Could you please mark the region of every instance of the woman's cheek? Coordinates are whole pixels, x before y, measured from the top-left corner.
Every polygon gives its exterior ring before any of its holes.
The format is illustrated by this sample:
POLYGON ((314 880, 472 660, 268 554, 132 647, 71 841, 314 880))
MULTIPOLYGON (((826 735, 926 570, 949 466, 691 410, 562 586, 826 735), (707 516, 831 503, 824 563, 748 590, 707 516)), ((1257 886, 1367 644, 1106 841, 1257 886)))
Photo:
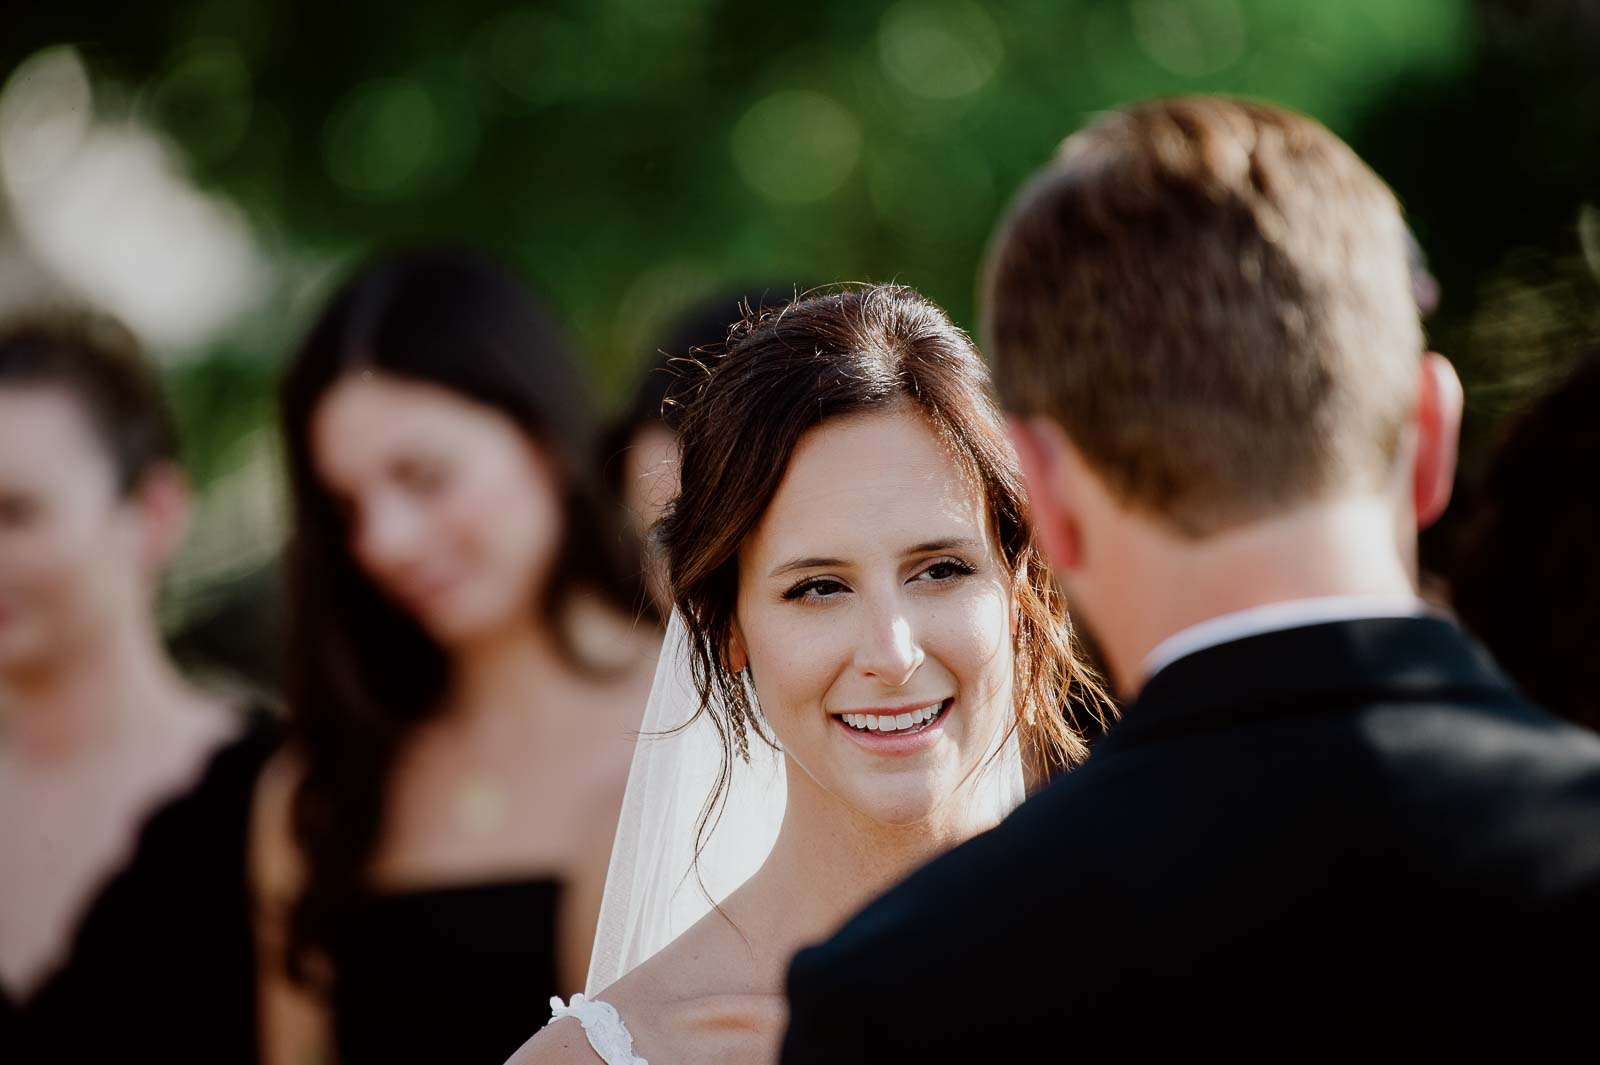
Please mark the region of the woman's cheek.
POLYGON ((838 650, 832 645, 843 626, 831 625, 822 617, 782 617, 783 613, 799 614, 806 608, 784 603, 788 611, 777 610, 744 626, 751 671, 767 719, 778 729, 800 727, 805 716, 820 716, 832 678, 837 674, 838 650))
POLYGON ((938 645, 944 649, 952 668, 970 682, 979 673, 1005 659, 1005 666, 1009 669, 1010 647, 1010 603, 1006 590, 990 581, 974 582, 966 595, 955 597, 946 609, 938 612, 935 622, 938 645))

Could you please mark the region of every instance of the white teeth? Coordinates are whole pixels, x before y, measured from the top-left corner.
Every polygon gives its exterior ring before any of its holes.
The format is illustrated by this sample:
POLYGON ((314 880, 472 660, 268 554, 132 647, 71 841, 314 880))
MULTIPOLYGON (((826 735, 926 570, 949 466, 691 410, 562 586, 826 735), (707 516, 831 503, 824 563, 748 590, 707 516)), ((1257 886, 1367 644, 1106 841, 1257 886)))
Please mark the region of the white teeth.
POLYGON ((841 719, 850 726, 865 731, 879 731, 884 732, 901 731, 926 724, 935 718, 943 707, 943 701, 908 712, 895 715, 847 714, 840 715, 841 719))

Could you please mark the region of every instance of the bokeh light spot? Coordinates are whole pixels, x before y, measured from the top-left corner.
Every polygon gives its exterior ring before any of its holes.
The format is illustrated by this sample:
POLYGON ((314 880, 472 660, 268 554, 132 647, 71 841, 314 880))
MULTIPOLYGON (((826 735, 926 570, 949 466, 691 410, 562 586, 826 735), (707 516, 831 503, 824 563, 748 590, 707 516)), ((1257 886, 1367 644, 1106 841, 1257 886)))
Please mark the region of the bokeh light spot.
POLYGON ((0 172, 13 191, 48 178, 76 154, 89 129, 93 112, 93 95, 88 74, 77 51, 69 46, 52 47, 34 54, 17 67, 0 94, 0 172))
POLYGON ((812 90, 788 90, 769 95, 748 109, 732 130, 731 145, 734 161, 741 175, 758 193, 778 204, 797 204, 817 201, 836 191, 850 175, 857 162, 861 140, 860 126, 854 115, 828 97, 812 90))
POLYGON ((917 95, 937 99, 950 99, 976 92, 992 78, 1004 55, 1000 35, 991 17, 979 6, 966 0, 948 0, 936 3, 902 0, 886 12, 880 24, 878 38, 880 54, 885 69, 896 82, 917 95))
POLYGON ((487 76, 514 99, 527 106, 538 106, 582 92, 596 75, 574 25, 555 13, 531 8, 517 8, 500 13, 486 22, 476 33, 473 49, 487 76))
POLYGON ((1131 7, 1134 35, 1150 58, 1169 71, 1187 77, 1203 77, 1228 69, 1244 55, 1246 43, 1245 17, 1237 0, 1134 0, 1131 7))
POLYGON ((440 137, 440 113, 426 87, 411 78, 392 77, 372 80, 359 86, 343 99, 329 120, 324 132, 324 160, 330 177, 351 192, 379 198, 405 198, 425 180, 440 137))
POLYGON ((225 157, 237 147, 248 129, 252 115, 252 87, 249 69, 237 46, 226 39, 212 38, 190 44, 153 86, 148 99, 152 119, 159 127, 175 135, 199 163, 210 163, 225 157))

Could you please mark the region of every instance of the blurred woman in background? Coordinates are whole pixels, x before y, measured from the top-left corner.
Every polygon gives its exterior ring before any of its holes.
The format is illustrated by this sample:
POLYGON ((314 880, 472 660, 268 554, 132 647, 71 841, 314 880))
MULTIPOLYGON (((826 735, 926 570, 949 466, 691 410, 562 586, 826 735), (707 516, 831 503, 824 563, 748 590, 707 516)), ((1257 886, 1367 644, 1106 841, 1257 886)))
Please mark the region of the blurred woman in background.
POLYGON ((1464 625, 1482 640, 1518 685, 1543 707, 1592 729, 1600 730, 1600 520, 1600 495, 1580 485, 1600 463, 1600 349, 1581 354, 1554 386, 1503 427, 1499 443, 1464 515, 1462 539, 1450 584, 1453 603, 1464 625))
POLYGON ((680 399, 688 359, 721 351, 735 325, 748 313, 787 302, 793 287, 748 285, 702 299, 679 313, 664 332, 665 340, 648 355, 627 406, 605 431, 600 452, 602 482, 624 509, 638 540, 646 546, 645 567, 653 612, 664 625, 672 604, 660 555, 650 543, 650 530, 678 491, 678 432, 682 414, 680 399))
POLYGON ((175 670, 163 646, 154 611, 161 573, 184 537, 189 495, 178 461, 176 433, 155 372, 120 325, 85 314, 63 314, 15 322, 0 329, 0 812, 0 1059, 10 1064, 117 1060, 136 1048, 167 1062, 248 1062, 254 1056, 254 975, 245 881, 246 826, 257 773, 272 751, 275 731, 269 715, 196 688, 175 670))
POLYGON ((504 270, 467 253, 424 251, 383 259, 357 275, 332 300, 291 365, 281 393, 295 527, 288 561, 291 748, 267 771, 257 802, 253 853, 263 960, 263 1046, 267 1062, 300 1065, 332 1054, 340 1063, 503 1062, 556 988, 584 978, 619 805, 659 640, 653 625, 636 632, 632 620, 643 596, 632 540, 588 482, 594 443, 575 361, 549 320, 504 270))

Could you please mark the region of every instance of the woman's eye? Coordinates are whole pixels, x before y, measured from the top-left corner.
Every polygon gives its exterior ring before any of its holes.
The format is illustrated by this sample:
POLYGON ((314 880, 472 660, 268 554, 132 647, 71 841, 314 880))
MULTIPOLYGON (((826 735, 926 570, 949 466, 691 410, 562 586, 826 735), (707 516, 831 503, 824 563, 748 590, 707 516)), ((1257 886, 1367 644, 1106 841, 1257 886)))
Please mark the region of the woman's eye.
POLYGON ((0 524, 9 527, 20 527, 27 524, 37 516, 40 508, 34 500, 23 496, 0 495, 0 524))
POLYGON ((942 560, 932 564, 919 574, 919 578, 938 582, 951 580, 957 577, 969 575, 976 571, 970 566, 957 560, 942 560))
POLYGON ((787 600, 816 600, 830 598, 847 590, 843 583, 833 579, 818 578, 797 585, 785 592, 783 597, 787 600))
POLYGON ((399 472, 399 479, 407 488, 420 493, 431 493, 442 487, 447 479, 447 472, 443 463, 432 461, 428 462, 413 462, 405 464, 399 472))

